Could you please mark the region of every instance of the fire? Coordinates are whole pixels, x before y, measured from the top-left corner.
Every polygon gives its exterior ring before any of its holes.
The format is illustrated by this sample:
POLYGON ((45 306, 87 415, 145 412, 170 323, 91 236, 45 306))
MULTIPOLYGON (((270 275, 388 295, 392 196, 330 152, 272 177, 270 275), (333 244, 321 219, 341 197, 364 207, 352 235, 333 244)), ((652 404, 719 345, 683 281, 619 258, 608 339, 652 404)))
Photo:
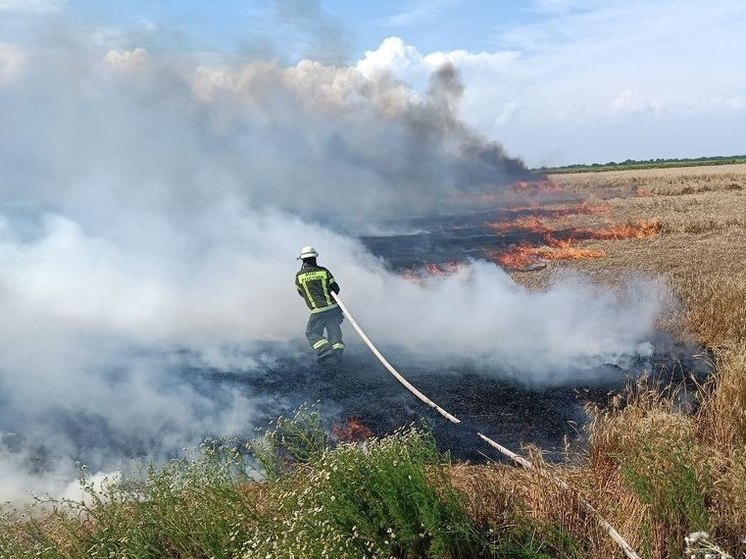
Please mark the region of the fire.
POLYGON ((497 232, 502 233, 517 230, 524 230, 539 233, 548 233, 552 231, 540 218, 532 215, 528 215, 509 221, 489 223, 490 227, 497 232))
POLYGON ((546 180, 534 181, 517 181, 512 185, 512 189, 516 192, 537 193, 557 193, 562 191, 562 188, 560 184, 547 179, 546 180))
POLYGON ((464 268, 465 262, 450 261, 439 263, 429 263, 418 269, 410 269, 403 271, 402 276, 406 279, 418 283, 422 283, 424 278, 430 276, 445 277, 456 273, 464 268))
POLYGON ((610 204, 590 204, 584 203, 579 205, 562 208, 542 209, 532 206, 511 209, 512 212, 529 211, 528 215, 522 216, 511 220, 489 223, 488 225, 494 230, 499 233, 504 233, 509 231, 524 230, 536 233, 549 233, 553 230, 546 225, 544 221, 537 214, 541 213, 541 216, 545 219, 553 219, 569 217, 577 215, 591 215, 611 212, 612 208, 610 204))
POLYGON ((548 246, 551 250, 541 252, 541 258, 548 260, 574 260, 600 258, 605 256, 605 251, 600 249, 582 248, 577 246, 576 241, 569 239, 557 239, 551 236, 547 236, 545 240, 548 246))
POLYGON ((461 270, 464 265, 462 262, 448 261, 449 262, 427 264, 424 268, 430 275, 443 276, 454 274, 461 270))
POLYGON ((576 240, 568 239, 561 240, 548 235, 545 239, 546 246, 537 247, 526 244, 515 246, 505 252, 500 253, 495 251, 489 252, 487 256, 504 268, 519 270, 527 269, 541 261, 574 260, 601 258, 605 256, 605 250, 579 247, 576 240))
POLYGON ((488 252, 487 256, 504 268, 518 270, 527 268, 537 262, 539 248, 524 244, 514 247, 509 251, 500 253, 495 251, 488 252))
POLYGON ((642 239, 653 237, 660 233, 663 225, 656 218, 651 220, 642 220, 635 223, 629 222, 625 224, 603 228, 595 230, 588 230, 591 238, 602 240, 642 239))
POLYGON ((605 251, 601 249, 579 247, 578 242, 589 239, 602 240, 643 239, 653 237, 661 231, 661 223, 657 219, 635 222, 595 229, 586 228, 564 231, 568 238, 558 238, 551 229, 535 216, 528 216, 509 223, 489 224, 496 232, 503 232, 514 230, 525 230, 543 234, 543 246, 533 246, 526 243, 512 247, 508 250, 503 252, 490 251, 487 256, 503 267, 516 270, 527 269, 540 261, 593 259, 605 257, 605 251))
POLYGON ((373 437, 373 432, 361 422, 359 418, 353 416, 347 419, 346 424, 341 424, 335 423, 332 428, 332 435, 342 442, 360 442, 369 439, 373 437))

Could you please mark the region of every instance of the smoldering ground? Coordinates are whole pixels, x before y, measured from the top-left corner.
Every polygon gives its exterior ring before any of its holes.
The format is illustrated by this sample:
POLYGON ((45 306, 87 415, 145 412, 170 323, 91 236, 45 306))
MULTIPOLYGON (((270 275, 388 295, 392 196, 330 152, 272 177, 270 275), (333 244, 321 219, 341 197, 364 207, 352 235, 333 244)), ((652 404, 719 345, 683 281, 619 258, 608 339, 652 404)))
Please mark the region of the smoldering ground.
MULTIPOLYGON (((287 68, 263 59, 228 67, 209 67, 183 56, 94 49, 69 40, 50 48, 26 49, 0 85, 0 287, 0 472, 3 498, 16 498, 30 491, 58 491, 76 477, 77 462, 108 471, 135 457, 160 460, 211 435, 249 434, 258 422, 295 404, 305 390, 266 390, 265 375, 295 362, 295 371, 307 371, 299 356, 307 351, 302 335, 307 313, 292 284, 298 247, 312 242, 340 282, 345 300, 381 347, 436 363, 435 373, 467 358, 476 374, 552 386, 649 353, 653 325, 667 299, 661 286, 641 279, 614 293, 578 277, 566 277, 539 294, 523 289, 492 263, 476 262, 454 275, 417 284, 389 271, 384 260, 369 253, 357 237, 380 226, 381 219, 436 211, 444 198, 460 192, 492 190, 526 174, 523 164, 458 121, 460 87, 454 67, 435 72, 429 91, 421 95, 384 75, 368 79, 352 68, 326 66, 309 60, 287 68)), ((345 331, 355 362, 364 359, 351 331, 345 331)), ((374 371, 370 363, 355 371, 374 371)))

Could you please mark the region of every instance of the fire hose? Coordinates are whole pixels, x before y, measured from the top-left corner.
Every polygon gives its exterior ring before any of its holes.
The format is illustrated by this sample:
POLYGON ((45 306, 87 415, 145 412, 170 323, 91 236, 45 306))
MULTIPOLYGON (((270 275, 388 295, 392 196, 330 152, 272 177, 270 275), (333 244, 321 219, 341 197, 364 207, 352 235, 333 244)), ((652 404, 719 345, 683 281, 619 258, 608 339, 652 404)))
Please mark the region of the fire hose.
MULTIPOLYGON (((534 471, 564 490, 570 491, 576 494, 586 509, 594 516, 601 527, 614 541, 629 559, 642 559, 609 522, 584 498, 564 481, 558 478, 545 470, 538 468, 531 462, 525 458, 511 451, 477 430, 476 435, 490 446, 509 458, 524 468, 534 471)), ((419 399, 454 424, 462 424, 459 419, 438 405, 422 393, 394 368, 375 346, 355 320, 339 296, 332 291, 332 295, 347 319, 354 328, 371 351, 384 366, 402 385, 419 399)))

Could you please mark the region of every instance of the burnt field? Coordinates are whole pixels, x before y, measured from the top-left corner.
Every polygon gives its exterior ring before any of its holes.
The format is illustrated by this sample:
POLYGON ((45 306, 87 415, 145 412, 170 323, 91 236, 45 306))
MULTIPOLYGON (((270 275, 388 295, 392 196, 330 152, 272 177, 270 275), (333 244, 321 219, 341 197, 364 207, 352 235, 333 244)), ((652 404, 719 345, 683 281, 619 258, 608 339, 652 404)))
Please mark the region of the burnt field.
POLYGON ((349 341, 352 348, 340 364, 317 365, 303 348, 291 356, 287 347, 264 347, 264 355, 286 355, 278 358, 269 357, 264 365, 250 372, 230 372, 187 367, 182 372, 202 392, 218 398, 225 389, 243 389, 259 398, 257 408, 259 423, 267 425, 279 415, 290 415, 305 403, 316 406, 325 420, 327 431, 333 434, 350 433, 352 439, 361 436, 384 436, 410 424, 424 425, 431 429, 442 452, 449 451, 453 459, 479 463, 502 458, 476 438, 475 431, 481 432, 518 451, 524 445, 535 445, 546 451, 547 459, 560 458, 566 448, 577 450, 584 445, 585 404, 594 404, 604 407, 611 395, 623 389, 627 383, 643 375, 663 385, 671 383, 683 386, 695 379, 701 382, 710 369, 695 347, 661 333, 654 342, 650 356, 631 358, 627 367, 612 365, 576 372, 576 380, 548 385, 529 385, 519 375, 472 364, 424 364, 415 356, 403 354, 388 356, 397 369, 413 384, 437 404, 462 420, 462 425, 453 425, 410 393, 392 377, 366 348, 349 341))
MULTIPOLYGON (((711 373, 711 356, 699 345, 663 329, 647 342, 643 351, 616 362, 544 375, 546 382, 533 382, 532 376, 466 358, 427 362, 426 355, 414 355, 397 347, 379 347, 396 368, 425 395, 464 422, 454 426, 411 394, 393 378, 359 340, 351 327, 344 325, 348 351, 342 363, 318 366, 304 344, 267 346, 261 352, 267 357, 257 369, 248 372, 216 371, 187 367, 187 377, 207 393, 238 387, 257 398, 258 424, 268 424, 280 414, 290 414, 305 403, 317 405, 330 433, 349 433, 348 424, 370 436, 383 436, 412 423, 424 423, 434 433, 441 451, 449 451, 454 459, 478 462, 500 458, 474 436, 477 430, 518 451, 524 444, 542 448, 548 459, 561 458, 564 450, 585 446, 586 405, 606 406, 610 398, 641 377, 655 385, 680 387, 682 408, 691 409, 692 401, 688 394, 711 373)), ((426 281, 428 277, 449 275, 478 259, 500 266, 531 282, 541 282, 568 263, 576 266, 581 261, 602 262, 605 251, 585 248, 591 242, 608 247, 618 241, 648 242, 661 233, 658 221, 615 216, 611 204, 639 197, 635 184, 609 189, 589 198, 588 193, 567 191, 554 183, 538 182, 527 192, 506 191, 484 199, 454 200, 439 215, 417 216, 381 224, 396 233, 360 236, 360 241, 392 271, 414 282, 426 281)))
MULTIPOLYGON (((521 372, 467 360, 427 363, 427 356, 411 354, 396 347, 380 347, 397 369, 424 394, 464 422, 459 427, 451 424, 403 388, 359 341, 351 327, 346 326, 347 354, 341 364, 318 366, 304 346, 265 348, 265 354, 272 357, 251 374, 190 369, 189 377, 202 379, 202 386, 241 386, 259 398, 260 417, 266 423, 308 402, 317 404, 330 432, 344 433, 347 425, 362 426, 366 435, 383 436, 409 424, 423 422, 432 430, 442 451, 450 451, 454 459, 475 462, 498 458, 473 435, 477 430, 516 450, 527 444, 543 448, 548 458, 559 457, 564 449, 584 446, 585 405, 605 406, 611 396, 642 377, 655 384, 679 386, 684 392, 682 406, 690 405, 685 393, 703 381, 711 370, 709 356, 702 347, 662 330, 654 336, 641 354, 588 369, 546 373, 547 382, 536 383, 521 372)), ((591 199, 541 182, 534 192, 512 199, 514 192, 481 200, 456 201, 448 212, 435 216, 421 216, 384 224, 398 233, 360 237, 365 246, 392 271, 416 282, 453 273, 473 260, 485 260, 528 277, 535 273, 540 281, 554 270, 546 265, 603 257, 604 252, 583 249, 584 243, 596 241, 610 242, 627 239, 648 240, 659 233, 642 228, 639 221, 613 222, 607 198, 636 196, 636 189, 608 192, 604 197, 591 199)))
MULTIPOLYGON (((440 451, 450 451, 453 459, 480 462, 500 458, 474 436, 477 430, 518 452, 523 444, 539 446, 550 459, 560 459, 565 448, 585 446, 586 405, 605 406, 613 394, 624 391, 626 385, 644 377, 658 383, 691 388, 711 371, 705 350, 665 327, 642 343, 641 351, 589 366, 542 370, 540 374, 468 357, 467 353, 436 359, 378 339, 375 328, 368 332, 392 364, 425 395, 464 422, 460 427, 451 424, 410 393, 392 377, 360 341, 348 323, 343 324, 347 352, 342 364, 317 366, 304 340, 272 343, 253 342, 226 349, 234 354, 233 365, 215 367, 191 351, 147 350, 147 373, 108 371, 101 377, 117 390, 145 382, 157 395, 153 403, 156 427, 145 431, 130 429, 131 420, 123 421, 108 409, 79 410, 55 404, 44 414, 27 409, 7 409, 3 444, 20 457, 20 449, 33 444, 33 451, 22 464, 35 471, 47 471, 61 451, 93 468, 105 468, 123 458, 169 457, 181 451, 180 433, 188 437, 251 436, 251 427, 261 427, 307 403, 318 406, 328 432, 345 435, 349 425, 358 426, 369 436, 385 436, 402 427, 423 422, 434 432, 440 451), (29 425, 42 425, 46 435, 36 444, 29 425), (249 421, 231 420, 241 414, 249 421)), ((458 272, 475 260, 512 271, 514 279, 538 291, 563 267, 602 266, 616 245, 631 242, 643 246, 657 241, 667 233, 640 226, 642 216, 619 214, 616 205, 650 200, 638 196, 636 185, 610 188, 598 195, 539 182, 531 192, 504 191, 481 199, 451 200, 438 215, 417 216, 381 224, 380 228, 394 233, 360 236, 361 242, 394 274, 416 284, 458 272)), ((468 331, 469 317, 461 317, 455 328, 468 331)), ((140 359, 125 352, 127 361, 140 359)), ((299 339, 304 325, 296 325, 299 339)), ((139 398, 137 388, 127 391, 139 398)))

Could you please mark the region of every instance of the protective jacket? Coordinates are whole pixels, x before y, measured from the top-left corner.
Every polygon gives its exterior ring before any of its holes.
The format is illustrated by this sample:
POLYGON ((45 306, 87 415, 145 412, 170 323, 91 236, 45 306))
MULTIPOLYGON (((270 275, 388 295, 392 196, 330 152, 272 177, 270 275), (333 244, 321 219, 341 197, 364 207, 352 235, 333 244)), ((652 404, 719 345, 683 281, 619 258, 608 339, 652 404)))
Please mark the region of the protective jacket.
POLYGON ((298 292, 304 299, 312 314, 326 311, 339 307, 332 297, 331 292, 339 293, 340 289, 334 278, 329 270, 321 266, 306 262, 304 262, 301 268, 297 273, 295 282, 298 292))

